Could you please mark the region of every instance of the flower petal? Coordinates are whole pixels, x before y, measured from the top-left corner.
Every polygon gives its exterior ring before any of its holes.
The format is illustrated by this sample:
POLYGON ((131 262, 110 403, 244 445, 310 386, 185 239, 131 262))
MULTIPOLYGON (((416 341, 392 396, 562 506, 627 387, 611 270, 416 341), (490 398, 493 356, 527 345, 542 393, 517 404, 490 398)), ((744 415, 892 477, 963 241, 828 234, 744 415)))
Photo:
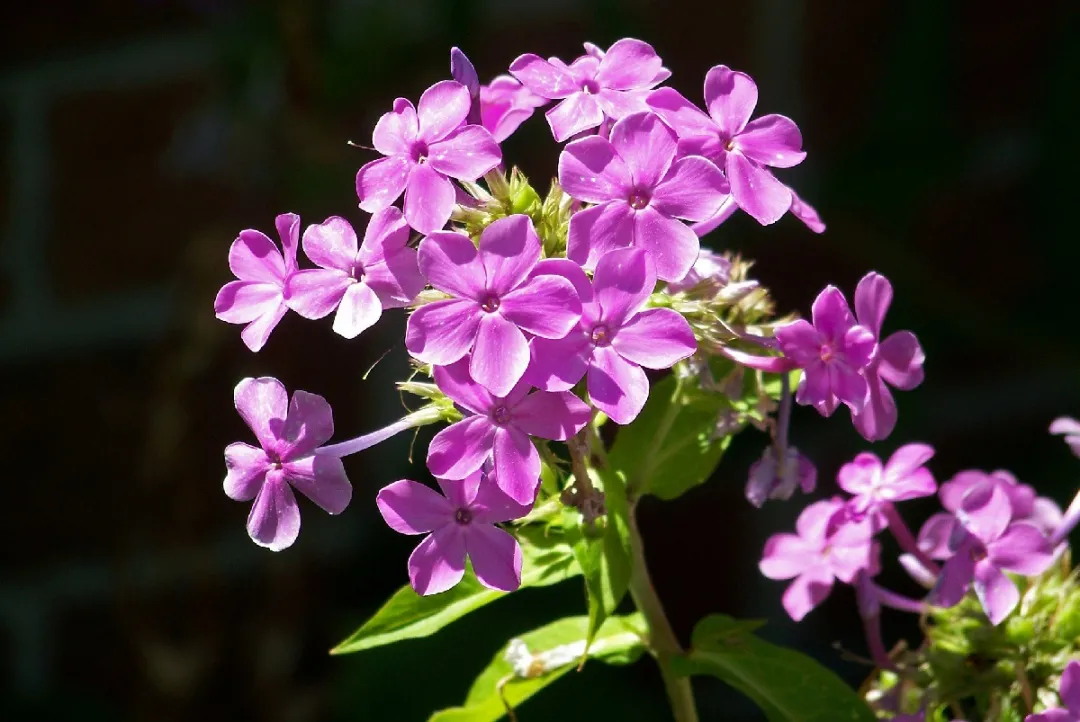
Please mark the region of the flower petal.
POLYGON ((265 344, 270 334, 287 312, 288 308, 283 302, 279 302, 276 308, 266 310, 243 329, 241 333, 241 337, 246 346, 253 352, 258 352, 265 344))
POLYGON ((594 350, 592 364, 587 373, 589 398, 592 404, 609 416, 615 423, 623 425, 630 423, 639 414, 647 399, 649 391, 649 383, 644 371, 637 365, 625 359, 610 347, 599 347, 594 350))
POLYGON ((804 574, 795 578, 785 591, 782 597, 782 603, 785 609, 794 621, 801 621, 806 615, 827 598, 831 591, 833 584, 832 576, 804 574))
POLYGON ((595 76, 595 81, 603 87, 621 90, 647 88, 658 83, 655 79, 662 69, 662 61, 650 44, 631 38, 625 38, 613 43, 601 60, 595 76))
POLYGON ((297 250, 299 245, 300 231, 300 216, 291 212, 278 215, 275 219, 275 227, 282 245, 286 276, 297 270, 297 250))
POLYGON ((731 192, 737 204, 762 225, 769 225, 775 222, 789 210, 792 200, 791 193, 787 186, 781 183, 767 170, 753 163, 739 152, 727 153, 726 174, 731 187, 731 192))
POLYGON ((832 364, 828 366, 830 390, 839 400, 847 405, 853 412, 858 413, 864 408, 868 391, 868 387, 865 378, 856 371, 838 364, 832 364))
POLYGON ((412 535, 430 532, 453 520, 454 508, 447 499, 426 485, 407 479, 403 479, 383 487, 376 496, 376 503, 380 513, 389 527, 399 533, 412 535))
MULTIPOLYGON (((934 456, 935 452, 934 448, 928 444, 918 443, 910 443, 899 448, 892 454, 885 467, 885 474, 888 478, 896 480, 901 479, 910 475, 923 466, 934 456)), ((937 492, 935 487, 930 493, 937 492)))
POLYGON ((875 454, 868 452, 863 452, 858 454, 849 462, 843 465, 837 474, 837 482, 840 488, 854 495, 873 493, 873 488, 880 480, 883 471, 881 461, 875 454))
POLYGON ((274 312, 282 300, 282 290, 280 286, 268 283, 237 280, 225 284, 219 291, 214 301, 215 314, 217 318, 228 323, 248 323, 269 312, 274 312))
POLYGON ((617 153, 611 142, 599 136, 590 136, 568 144, 560 154, 558 166, 558 180, 564 191, 577 200, 590 203, 600 203, 616 199, 625 201, 633 187, 634 180, 629 167, 617 153))
POLYGON ((487 417, 478 415, 466 418, 443 429, 435 435, 429 445, 427 465, 432 474, 438 477, 450 479, 461 479, 478 470, 491 454, 496 428, 487 417))
POLYGON ((664 215, 652 207, 647 207, 634 213, 634 245, 648 251, 655 265, 657 277, 665 281, 676 281, 682 278, 689 272, 698 256, 700 249, 699 239, 693 230, 679 221, 664 215))
POLYGON ((471 524, 465 532, 464 536, 467 551, 477 578, 485 587, 505 591, 513 591, 520 587, 521 579, 522 553, 519 545, 512 535, 501 529, 485 524, 471 524))
POLYGON ((820 234, 825 231, 826 226, 817 210, 800 197, 794 190, 789 187, 788 189, 791 194, 792 201, 791 202, 790 213, 801 221, 814 233, 820 234))
POLYGON ((356 188, 360 209, 372 214, 393 204, 405 189, 410 170, 415 165, 406 156, 396 155, 382 158, 368 163, 361 167, 356 176, 356 188))
POLYGON ((333 324, 333 331, 347 339, 354 339, 361 333, 375 324, 382 315, 382 306, 374 291, 364 282, 351 284, 346 290, 339 305, 333 324))
POLYGON ((237 442, 227 446, 224 453, 227 472, 223 485, 224 492, 230 498, 237 501, 248 501, 255 498, 263 484, 267 471, 271 468, 266 453, 261 449, 242 442, 237 442))
POLYGON ((474 498, 470 504, 473 514, 474 521, 484 524, 499 523, 518 519, 528 514, 532 507, 532 504, 522 504, 514 500, 499 488, 493 472, 482 476, 479 482, 474 498))
POLYGON ((430 144, 441 140, 464 123, 471 107, 471 99, 468 89, 463 85, 453 80, 444 80, 434 84, 423 93, 418 103, 417 112, 419 127, 418 138, 430 144))
POLYGON ((596 266, 593 285, 595 297, 601 309, 602 322, 613 332, 627 322, 647 300, 655 289, 656 275, 652 260, 647 252, 638 248, 627 248, 608 252, 602 256, 596 266))
POLYGON ((622 91, 603 88, 597 93, 592 95, 609 121, 616 121, 634 113, 647 112, 651 109, 646 105, 645 100, 650 90, 636 90, 622 91))
POLYGON ((299 509, 294 495, 289 485, 282 477, 280 473, 270 473, 252 505, 247 522, 247 530, 251 539, 258 545, 274 551, 280 551, 292 545, 298 536, 300 528, 300 518, 299 509))
POLYGON ((802 137, 798 127, 791 119, 781 115, 771 114, 756 119, 748 123, 735 141, 736 145, 748 159, 762 165, 785 168, 797 165, 805 159, 806 154, 802 149, 802 137))
POLYGON ((469 125, 452 132, 443 140, 433 144, 430 148, 428 161, 433 169, 445 175, 461 180, 475 180, 497 166, 501 162, 502 156, 499 146, 488 130, 478 125, 469 125))
POLYGON ((1063 703, 1074 716, 1080 716, 1080 661, 1074 660, 1068 663, 1061 676, 1059 688, 1059 695, 1063 703))
POLYGON ((556 141, 560 143, 583 131, 599 126, 604 121, 604 113, 594 96, 581 92, 575 92, 547 111, 545 116, 556 141))
POLYGON ((965 545, 958 549, 956 553, 945 562, 935 586, 928 596, 928 601, 936 606, 951 607, 959 603, 967 592, 974 575, 974 563, 969 546, 965 545))
POLYGON ((472 299, 478 301, 484 296, 486 284, 486 273, 476 247, 466 235, 454 232, 437 232, 429 235, 421 242, 418 251, 418 262, 420 271, 434 288, 454 296, 472 299))
POLYGON ((715 136, 719 129, 714 121, 694 104, 673 88, 663 87, 652 91, 646 98, 647 105, 670 127, 675 131, 680 138, 688 138, 698 136, 715 136))
POLYGON ((514 60, 509 67, 509 72, 519 81, 532 92, 544 98, 553 99, 563 98, 579 90, 574 78, 566 69, 556 66, 540 57, 534 54, 523 54, 514 60))
POLYGON ((759 565, 760 572, 767 578, 777 580, 791 579, 798 576, 818 562, 821 551, 798 536, 790 533, 773 534, 767 541, 759 565))
POLYGON ((494 435, 493 452, 494 468, 498 487, 520 504, 533 504, 540 479, 540 460, 539 455, 528 436, 523 432, 513 427, 497 429, 494 435))
POLYGON ((957 517, 965 529, 984 543, 992 542, 1000 537, 1009 525, 1012 515, 1012 508, 1007 494, 1000 484, 987 480, 976 484, 965 492, 956 511, 957 517))
POLYGON ((723 134, 730 138, 741 132, 747 124, 755 109, 758 98, 757 86, 748 74, 734 71, 722 64, 710 69, 706 76, 704 90, 706 103, 710 115, 720 128, 723 134))
POLYGON ((347 290, 355 284, 354 279, 344 272, 336 269, 303 269, 292 274, 286 283, 284 291, 286 305, 306 319, 317 319, 325 317, 338 307, 347 290))
POLYGON ((554 275, 563 277, 571 283, 582 305, 593 300, 592 282, 579 264, 567 258, 547 258, 538 262, 530 274, 530 278, 547 275, 554 275))
POLYGON ((500 298, 524 282, 540 258, 541 244, 528 215, 516 214, 494 221, 482 232, 479 243, 479 258, 486 275, 485 291, 500 298))
POLYGON ((537 391, 528 395, 514 406, 512 424, 529 435, 552 440, 564 441, 580 431, 589 421, 590 411, 587 405, 576 396, 568 391, 558 392, 537 391))
POLYGON ((511 322, 497 313, 483 314, 480 319, 474 347, 470 362, 470 374, 474 380, 499 397, 506 397, 519 381, 528 366, 530 357, 528 343, 523 333, 511 322))
POLYGON ((988 556, 993 565, 1002 569, 1027 576, 1036 576, 1046 571, 1053 562, 1054 556, 1047 538, 1037 526, 1026 522, 1016 522, 1011 524, 1002 536, 987 546, 988 556))
POLYGON ((670 309, 657 308, 644 311, 636 315, 614 335, 612 346, 621 356, 643 367, 653 369, 668 369, 678 361, 691 356, 697 349, 695 336, 687 321, 678 313, 670 309))
POLYGON ((446 300, 423 305, 409 316, 406 329, 405 344, 410 353, 422 361, 441 366, 451 364, 460 359, 472 348, 480 324, 481 311, 474 302, 466 300, 446 300))
POLYGON ((701 157, 687 157, 675 163, 670 174, 656 188, 652 198, 652 206, 665 215, 695 221, 703 221, 712 217, 730 197, 730 186, 720 170, 710 161, 701 157))
POLYGON ((581 316, 582 306, 576 292, 570 282, 560 276, 548 275, 533 278, 502 298, 500 312, 507 319, 525 331, 539 337, 561 340, 577 326, 581 316))
POLYGON ((1009 615, 1019 602, 1019 592, 1014 583, 999 569, 986 560, 974 564, 974 585, 975 591, 990 621, 995 626, 1001 622, 1009 615))
POLYGON ((358 251, 358 241, 355 231, 350 223, 341 217, 333 216, 326 219, 323 223, 309 225, 303 235, 302 244, 304 252, 312 262, 321 267, 349 272, 353 270, 358 251))
POLYGON ((255 435, 263 449, 276 452, 289 409, 289 401, 286 389, 277 379, 270 377, 249 378, 241 379, 234 390, 234 403, 238 412, 255 435))
POLYGON ((370 218, 364 232, 364 239, 355 255, 366 267, 382 260, 389 254, 398 253, 405 249, 409 241, 410 229, 401 212, 398 208, 391 206, 375 213, 370 218))
POLYGON ((283 468, 286 480, 290 482, 294 488, 326 512, 333 515, 339 514, 345 510, 352 498, 352 487, 339 457, 317 455, 296 461, 286 463, 283 468))
POLYGON ((931 516, 923 525, 918 533, 917 542, 919 549, 934 559, 947 559, 953 554, 949 547, 949 540, 956 526, 956 518, 950 513, 940 512, 931 516))
POLYGON ((674 132, 664 124, 658 116, 651 112, 641 112, 629 115, 616 122, 611 130, 610 141, 615 153, 623 160, 630 171, 634 184, 634 188, 650 191, 655 188, 666 175, 675 157, 677 145, 677 138, 674 132))
POLYGON ((843 293, 833 285, 828 285, 817 296, 812 306, 812 312, 813 326, 823 335, 824 339, 834 344, 843 339, 845 334, 855 325, 855 319, 851 312, 847 301, 843 293))
POLYGON ((880 336, 885 316, 891 304, 893 296, 893 289, 887 278, 875 272, 869 272, 859 282, 854 295, 855 312, 859 324, 869 328, 876 338, 880 336))
POLYGON ((427 164, 413 165, 409 173, 405 189, 404 214, 410 226, 421 233, 430 234, 443 228, 449 219, 455 203, 455 193, 453 185, 448 179, 434 170, 427 164))
POLYGON ((611 201, 579 211, 570 217, 568 234, 567 257, 587 269, 594 269, 601 257, 613 250, 626 247, 632 242, 634 235, 634 218, 635 214, 627 203, 620 201, 611 201))
POLYGON ((868 395, 861 411, 852 411, 852 422, 857 431, 868 441, 879 441, 888 437, 895 427, 898 416, 897 407, 890 391, 878 375, 876 368, 872 366, 864 370, 864 376, 867 380, 868 395))
POLYGON ((411 304, 426 285, 426 280, 418 268, 418 252, 410 248, 403 248, 397 251, 389 253, 382 261, 365 266, 364 281, 377 295, 383 308, 394 308, 411 304))
POLYGON ((412 144, 417 138, 419 131, 418 117, 415 108, 407 99, 398 98, 395 102, 393 111, 383 114, 377 122, 373 132, 373 146, 377 151, 385 156, 389 156, 406 154, 410 151, 412 144))
POLYGON ((803 318, 777 327, 775 331, 775 337, 783 354, 801 366, 805 366, 820 359, 820 349, 824 340, 820 331, 803 318))
POLYGON ((292 395, 284 425, 279 437, 283 443, 279 448, 283 461, 290 461, 308 455, 331 438, 333 434, 334 427, 331 407, 324 397, 301 390, 297 390, 292 395))
POLYGON ((281 251, 265 234, 253 229, 242 230, 230 247, 228 259, 230 269, 235 276, 242 280, 273 284, 279 287, 283 281, 286 273, 285 262, 281 251))
POLYGON ((892 334, 880 343, 878 351, 879 357, 878 372, 882 379, 900 390, 909 390, 918 386, 924 379, 923 366, 925 355, 915 335, 909 331, 900 331, 892 334))
POLYGON ((533 338, 530 342, 530 364, 523 377, 524 381, 537 388, 548 391, 564 391, 573 388, 584 376, 588 367, 588 359, 591 352, 591 345, 587 336, 582 331, 575 331, 561 339, 533 338))
POLYGON ((469 373, 470 359, 462 359, 452 364, 434 367, 433 377, 436 384, 452 401, 461 407, 475 414, 486 415, 491 411, 495 403, 491 393, 473 380, 469 373))
POLYGON ((410 556, 408 563, 410 582, 416 593, 424 596, 441 593, 450 589, 460 582, 464 574, 466 552, 463 535, 458 525, 450 524, 435 530, 419 544, 410 556))

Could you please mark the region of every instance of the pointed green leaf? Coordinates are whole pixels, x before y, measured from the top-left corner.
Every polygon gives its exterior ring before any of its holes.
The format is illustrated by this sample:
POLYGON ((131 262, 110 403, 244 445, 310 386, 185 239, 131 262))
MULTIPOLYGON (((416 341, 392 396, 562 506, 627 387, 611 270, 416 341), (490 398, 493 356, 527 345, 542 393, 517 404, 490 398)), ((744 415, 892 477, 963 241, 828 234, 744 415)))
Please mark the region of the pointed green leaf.
POLYGON ((757 622, 742 622, 724 615, 712 615, 700 621, 693 632, 692 648, 685 656, 672 660, 676 672, 685 675, 712 675, 738 689, 756 702, 771 722, 874 722, 875 717, 867 704, 833 672, 802 653, 766 642, 751 633, 757 622))

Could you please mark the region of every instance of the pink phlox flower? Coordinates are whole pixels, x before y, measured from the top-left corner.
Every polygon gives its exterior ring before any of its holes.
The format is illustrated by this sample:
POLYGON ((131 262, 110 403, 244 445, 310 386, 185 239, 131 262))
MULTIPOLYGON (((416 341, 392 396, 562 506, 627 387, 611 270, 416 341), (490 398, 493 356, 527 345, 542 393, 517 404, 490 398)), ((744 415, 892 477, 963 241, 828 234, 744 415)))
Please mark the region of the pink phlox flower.
MULTIPOLYGON (((838 485, 854 497, 848 502, 855 513, 880 516, 882 506, 896 502, 934 495, 938 488, 930 470, 924 466, 934 454, 934 449, 926 444, 914 443, 898 448, 884 465, 878 456, 869 452, 860 453, 850 462, 841 467, 837 477, 838 485)), ((884 524, 884 519, 877 519, 878 523, 884 524)))
POLYGON ((407 247, 410 231, 400 211, 393 206, 374 213, 365 230, 363 243, 358 246, 356 233, 347 220, 333 216, 322 223, 309 226, 302 237, 305 254, 321 269, 305 269, 292 274, 286 285, 285 296, 290 307, 303 317, 313 319, 323 318, 337 309, 332 329, 345 338, 354 338, 379 320, 383 309, 407 306, 427 284, 418 267, 416 250, 407 247))
POLYGON ((260 448, 239 441, 225 448, 227 475, 223 484, 226 495, 237 501, 254 501, 247 522, 248 532, 254 543, 277 552, 293 544, 300 530, 300 515, 293 489, 300 492, 328 513, 335 515, 343 511, 351 500, 352 489, 340 458, 314 454, 333 434, 334 427, 331 408, 323 397, 300 390, 294 392, 291 401, 285 388, 276 378, 244 378, 236 387, 234 394, 235 407, 257 438, 260 448))
POLYGON ((996 470, 988 473, 980 470, 967 470, 956 473, 949 481, 942 484, 938 494, 942 504, 948 511, 956 513, 959 508, 964 494, 978 484, 987 482, 995 484, 1001 488, 1009 500, 1012 513, 1012 520, 1032 523, 1045 533, 1050 534, 1061 521, 1062 515, 1060 507, 1052 500, 1046 497, 1039 497, 1032 486, 1019 482, 1013 474, 1005 470, 996 470))
POLYGON ((893 296, 892 284, 883 276, 872 271, 860 280, 855 293, 855 312, 858 323, 871 331, 878 344, 876 353, 862 373, 867 382, 868 394, 861 411, 852 410, 852 422, 861 435, 869 441, 884 440, 895 427, 897 419, 897 407, 888 387, 892 386, 904 390, 911 390, 920 385, 924 378, 923 365, 926 356, 912 331, 898 331, 882 339, 882 325, 893 296))
POLYGON ((277 216, 275 224, 284 254, 263 232, 251 229, 242 231, 229 249, 229 265, 232 272, 239 280, 229 282, 219 290, 214 303, 216 317, 229 323, 248 324, 241 333, 242 339, 251 351, 258 352, 265 344, 270 334, 288 310, 283 294, 285 283, 297 269, 297 252, 300 218, 296 214, 288 213, 277 216))
POLYGON ((529 394, 530 386, 524 382, 519 383, 505 396, 494 395, 470 377, 468 359, 462 359, 453 365, 434 368, 434 379, 438 387, 466 414, 465 418, 440 431, 430 442, 427 460, 428 469, 438 478, 464 478, 483 466, 490 457, 499 487, 518 503, 529 504, 534 500, 540 477, 540 456, 529 437, 564 441, 580 431, 589 421, 591 414, 589 407, 572 393, 537 391, 529 394))
POLYGON ((591 136, 569 143, 560 155, 558 176, 561 187, 575 199, 596 205, 571 215, 568 234, 567 257, 591 270, 606 252, 628 245, 644 249, 652 255, 659 278, 666 281, 679 281, 689 272, 700 251, 698 236, 678 219, 702 220, 713 214, 727 198, 728 185, 719 169, 703 157, 689 157, 676 161, 676 137, 653 113, 643 112, 624 117, 613 126, 609 140, 599 136, 591 136))
POLYGON ((764 576, 778 580, 794 579, 782 597, 783 607, 794 620, 799 621, 829 595, 835 580, 850 584, 861 571, 876 572, 876 554, 872 530, 867 522, 853 522, 848 516, 844 501, 838 497, 813 503, 805 508, 796 522, 796 534, 783 533, 774 535, 767 541, 759 568, 764 576))
MULTIPOLYGON (((802 150, 802 136, 797 126, 789 117, 773 114, 750 120, 758 101, 758 88, 750 76, 721 65, 710 68, 706 76, 704 92, 708 115, 672 88, 661 88, 648 95, 646 103, 678 133, 681 155, 703 155, 724 168, 735 202, 762 225, 772 224, 793 207, 792 191, 773 176, 767 167, 786 168, 800 164, 806 155, 802 150)), ((797 215, 813 229, 821 223, 817 213, 800 201, 797 215)))
POLYGON ((605 119, 617 120, 631 113, 648 110, 643 100, 648 91, 670 75, 662 66, 662 61, 650 45, 635 39, 626 38, 616 42, 601 56, 587 54, 578 58, 568 65, 555 58, 546 60, 534 54, 522 54, 509 66, 510 73, 532 92, 542 98, 562 101, 547 111, 546 116, 555 139, 561 142, 581 132, 601 125, 605 119))
POLYGON ((952 555, 945 564, 930 598, 933 604, 947 607, 957 604, 972 585, 991 623, 997 625, 1009 615, 1019 601, 1019 593, 1014 583, 1005 575, 1005 571, 1030 576, 1041 574, 1053 562, 1053 554, 1046 536, 1034 525, 1025 521, 1014 521, 1012 505, 1003 485, 985 479, 971 487, 963 495, 955 512, 957 523, 948 541, 952 555))
POLYGON ((783 452, 783 464, 778 457, 778 451, 776 445, 770 445, 765 450, 761 458, 752 464, 749 471, 749 477, 745 491, 746 498, 754 506, 760 509, 767 500, 788 500, 798 488, 805 494, 812 493, 816 487, 817 473, 814 464, 794 447, 787 447, 783 452))
POLYGON ((406 348, 423 362, 441 366, 456 362, 472 350, 470 376, 497 396, 506 396, 520 380, 529 363, 529 346, 524 332, 543 338, 562 338, 579 323, 582 305, 570 281, 558 276, 529 277, 541 254, 540 242, 527 215, 514 215, 492 222, 481 234, 478 249, 466 235, 449 232, 433 233, 419 244, 419 267, 434 288, 455 297, 422 306, 409 317, 406 333, 406 348))
POLYGON ((775 337, 783 354, 804 370, 796 394, 796 402, 805 405, 813 405, 825 416, 831 415, 840 400, 854 411, 861 411, 868 395, 868 384, 861 372, 871 362, 877 345, 872 331, 857 323, 842 292, 831 284, 819 294, 812 307, 812 324, 802 318, 776 329, 775 337))
POLYGON ((455 586, 463 577, 467 556, 478 579, 487 588, 505 591, 517 590, 521 582, 522 553, 516 538, 494 524, 520 518, 529 512, 532 504, 520 504, 501 491, 492 477, 478 470, 460 480, 437 479, 443 495, 420 483, 405 479, 392 483, 379 491, 375 501, 386 523, 397 532, 410 535, 427 534, 410 556, 408 563, 410 583, 419 595, 437 594, 455 586))
POLYGON ((405 192, 404 215, 408 224, 421 233, 430 233, 445 227, 455 204, 455 188, 449 178, 472 181, 498 165, 501 160, 501 150, 489 132, 481 126, 465 124, 472 104, 468 89, 456 81, 448 80, 436 83, 424 92, 416 109, 406 98, 395 99, 393 110, 380 118, 373 131, 373 146, 385 157, 365 164, 356 175, 356 187, 361 209, 373 213, 391 205, 405 192))
POLYGON ((667 284, 667 291, 672 294, 684 292, 697 288, 703 288, 714 293, 728 284, 730 275, 731 263, 729 259, 706 248, 701 248, 697 258, 691 268, 683 278, 667 284))
POLYGON ((1069 417, 1061 417, 1053 421, 1049 429, 1049 433, 1057 435, 1063 435, 1065 441, 1076 456, 1080 456, 1080 421, 1069 417))
POLYGON ((1066 666, 1061 675, 1058 695, 1064 707, 1049 709, 1040 713, 1029 715, 1025 718, 1025 722, 1080 722, 1080 660, 1071 660, 1066 666))
POLYGON ((567 278, 574 285, 584 302, 580 323, 562 339, 533 338, 530 343, 531 361, 523 379, 536 387, 550 391, 570 390, 586 374, 589 397, 593 405, 619 424, 628 424, 641 412, 649 393, 649 382, 643 368, 664 369, 691 355, 697 348, 695 336, 687 321, 672 309, 642 309, 656 285, 656 274, 649 255, 640 249, 629 248, 608 252, 599 260, 591 286, 580 266, 568 259, 549 259, 539 263, 533 273, 538 277, 550 275, 567 278))
MULTIPOLYGON (((957 523, 956 518, 952 513, 940 512, 931 516, 921 527, 916 539, 917 548, 928 557, 935 560, 947 560, 952 556, 953 552, 948 543, 954 533, 957 523)), ((927 568, 914 554, 904 553, 899 556, 898 560, 912 578, 927 588, 932 588, 937 582, 937 575, 927 568)))
POLYGON ((479 87, 479 102, 482 125, 491 132, 494 139, 500 143, 507 139, 522 123, 532 116, 536 108, 545 105, 548 101, 535 94, 510 75, 501 75, 496 77, 488 84, 479 87))

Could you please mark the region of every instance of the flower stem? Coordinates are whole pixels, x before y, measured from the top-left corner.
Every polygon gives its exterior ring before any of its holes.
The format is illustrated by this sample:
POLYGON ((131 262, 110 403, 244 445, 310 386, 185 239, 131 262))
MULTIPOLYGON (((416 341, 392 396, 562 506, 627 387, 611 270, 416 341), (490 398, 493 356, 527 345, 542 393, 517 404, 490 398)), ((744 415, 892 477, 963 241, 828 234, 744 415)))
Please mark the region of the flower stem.
POLYGON ((630 594, 636 606, 643 615, 648 626, 650 650, 657 660, 676 722, 698 722, 698 716, 689 677, 676 676, 671 665, 672 660, 683 652, 668 620, 650 579, 644 554, 643 544, 636 518, 636 504, 632 503, 629 512, 629 524, 631 556, 630 594))

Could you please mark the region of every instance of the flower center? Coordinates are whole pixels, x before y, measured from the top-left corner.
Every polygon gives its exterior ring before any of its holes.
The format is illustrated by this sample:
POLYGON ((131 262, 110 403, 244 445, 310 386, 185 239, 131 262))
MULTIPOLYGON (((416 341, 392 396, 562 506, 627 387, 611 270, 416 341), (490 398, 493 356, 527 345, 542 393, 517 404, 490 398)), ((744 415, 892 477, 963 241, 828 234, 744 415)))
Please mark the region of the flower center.
POLYGON ((582 91, 587 94, 595 94, 600 91, 600 87, 596 81, 591 79, 582 81, 581 87, 582 91))
POLYGON ((734 139, 728 139, 723 141, 723 147, 725 151, 729 152, 733 152, 736 148, 734 139))
POLYGON ((481 304, 482 310, 488 313, 493 313, 499 309, 500 303, 499 298, 492 295, 484 299, 481 304))
POLYGON ((972 547, 970 554, 972 561, 977 563, 986 559, 988 555, 987 550, 981 545, 976 545, 972 547))
POLYGON ((470 524, 473 518, 472 512, 466 508, 460 508, 456 510, 454 517, 457 524, 464 526, 470 524))
POLYGON ((641 210, 648 206, 651 200, 651 196, 647 190, 641 189, 635 189, 628 198, 629 205, 635 210, 641 210))
POLYGON ((350 270, 350 277, 357 281, 362 281, 365 273, 363 265, 360 261, 356 260, 350 270))
POLYGON ((491 413, 491 418, 497 425, 504 426, 510 422, 511 418, 510 410, 504 405, 498 405, 491 413))
POLYGON ((594 345, 597 346, 604 347, 610 345, 611 341, 608 328, 604 325, 601 324, 594 327, 591 332, 591 338, 594 345))
POLYGON ((428 145, 423 140, 418 140, 413 143, 410 150, 410 155, 413 161, 419 163, 425 162, 429 153, 428 145))
POLYGON ((831 345, 829 344, 822 344, 819 350, 819 355, 822 362, 828 364, 834 359, 835 353, 831 345))
POLYGON ((270 464, 270 465, 273 470, 281 470, 283 467, 283 463, 279 455, 275 452, 270 452, 266 454, 270 464))

